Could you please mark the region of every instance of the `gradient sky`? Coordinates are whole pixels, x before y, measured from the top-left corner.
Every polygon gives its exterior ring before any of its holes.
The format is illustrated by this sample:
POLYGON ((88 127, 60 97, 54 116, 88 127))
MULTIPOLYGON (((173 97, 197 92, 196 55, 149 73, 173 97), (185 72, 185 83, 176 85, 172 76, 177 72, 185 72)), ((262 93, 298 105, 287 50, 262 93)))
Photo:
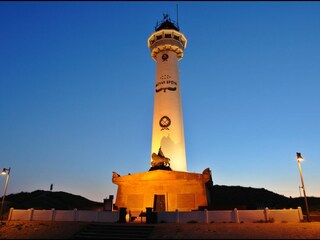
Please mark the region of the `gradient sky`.
MULTIPOLYGON (((161 21, 164 13, 168 13, 173 21, 177 21, 176 4, 179 8, 178 19, 180 30, 188 40, 183 60, 179 61, 188 172, 200 173, 207 167, 211 168, 214 184, 262 188, 287 196, 298 197, 301 184, 295 152, 301 152, 305 160, 302 164, 303 174, 307 195, 320 197, 320 34, 320 2, 186 2, 182 1, 98 2, 10 2, 0 2, 0 168, 12 167, 7 193, 31 192, 35 190, 49 190, 52 183, 54 191, 64 191, 101 202, 110 195, 116 195, 117 186, 112 183, 112 170, 122 175, 148 171, 150 166, 152 124, 155 75, 155 63, 147 46, 147 39, 154 31, 157 21, 161 21)), ((5 177, 0 177, 0 191, 4 188, 5 177)))

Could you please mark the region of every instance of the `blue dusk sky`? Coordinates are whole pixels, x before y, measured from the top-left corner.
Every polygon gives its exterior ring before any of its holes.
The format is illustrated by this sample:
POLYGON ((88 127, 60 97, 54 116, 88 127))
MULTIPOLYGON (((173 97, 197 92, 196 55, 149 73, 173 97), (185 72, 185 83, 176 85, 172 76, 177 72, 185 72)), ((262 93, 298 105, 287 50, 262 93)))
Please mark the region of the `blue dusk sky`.
MULTIPOLYGON (((101 202, 110 195, 116 196, 117 186, 112 183, 112 171, 123 175, 149 171, 150 165, 153 106, 156 62, 151 58, 147 43, 148 37, 154 32, 157 21, 161 21, 164 13, 168 13, 171 19, 178 22, 181 31, 188 40, 183 59, 179 63, 187 164, 188 172, 202 173, 207 166, 211 169, 214 184, 221 185, 263 188, 288 197, 299 197, 301 183, 295 154, 300 151, 305 160, 302 164, 303 174, 307 196, 320 196, 320 2, 272 2, 149 1, 128 2, 122 1, 78 1, 47 1, 41 2, 7 1, 0 4, 0 168, 12 167, 7 194, 40 190, 49 190, 52 183, 54 191, 63 191, 101 202)), ((5 178, 0 176, 0 191, 4 188, 5 178)))

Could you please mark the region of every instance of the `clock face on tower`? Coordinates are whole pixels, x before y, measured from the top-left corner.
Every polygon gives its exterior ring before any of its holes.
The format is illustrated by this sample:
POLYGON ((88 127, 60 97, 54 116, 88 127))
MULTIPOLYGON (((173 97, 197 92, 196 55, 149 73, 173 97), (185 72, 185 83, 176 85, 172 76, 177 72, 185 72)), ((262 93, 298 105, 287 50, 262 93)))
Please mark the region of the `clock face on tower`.
POLYGON ((168 61, 166 60, 169 58, 168 54, 163 54, 162 56, 162 60, 164 61, 168 61))

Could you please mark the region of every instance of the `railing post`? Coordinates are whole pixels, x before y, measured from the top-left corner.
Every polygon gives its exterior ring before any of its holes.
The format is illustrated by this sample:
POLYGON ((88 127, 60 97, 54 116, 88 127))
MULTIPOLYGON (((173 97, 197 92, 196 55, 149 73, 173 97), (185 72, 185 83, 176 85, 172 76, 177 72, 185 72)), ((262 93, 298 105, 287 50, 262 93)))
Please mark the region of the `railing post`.
POLYGON ((303 221, 303 215, 301 207, 299 205, 298 210, 298 216, 300 221, 303 221))
POLYGON ((56 213, 54 208, 52 208, 51 211, 51 220, 54 221, 55 221, 55 213, 56 213))
POLYGON ((180 221, 179 216, 179 212, 177 208, 176 211, 176 223, 179 223, 180 221))
POLYGON ((28 210, 30 210, 29 220, 32 221, 33 219, 33 217, 34 209, 32 208, 28 210))
POLYGON ((234 216, 235 220, 234 218, 235 222, 236 223, 240 223, 239 218, 239 214, 237 208, 234 208, 234 216))
POLYGON ((208 223, 209 222, 208 217, 208 210, 206 209, 204 210, 205 216, 205 223, 208 223))
POLYGON ((77 211, 76 207, 73 211, 73 221, 77 221, 77 214, 78 216, 77 211))
POLYGON ((8 221, 10 221, 12 218, 12 216, 14 208, 10 208, 8 217, 8 221))
POLYGON ((264 209, 265 221, 265 222, 269 222, 270 214, 269 210, 267 207, 264 209))

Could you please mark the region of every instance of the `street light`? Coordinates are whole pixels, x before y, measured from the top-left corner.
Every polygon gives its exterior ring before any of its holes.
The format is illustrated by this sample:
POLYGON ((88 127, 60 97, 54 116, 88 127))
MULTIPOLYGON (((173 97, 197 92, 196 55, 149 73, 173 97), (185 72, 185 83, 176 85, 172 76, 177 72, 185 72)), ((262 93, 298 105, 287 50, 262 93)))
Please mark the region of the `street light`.
POLYGON ((301 153, 297 152, 296 154, 297 156, 297 160, 299 169, 300 177, 302 185, 301 187, 303 190, 305 203, 306 207, 307 217, 307 221, 310 222, 309 210, 308 205, 305 189, 302 173, 302 170, 300 162, 304 160, 302 156, 301 157, 301 153))
POLYGON ((10 166, 7 170, 7 168, 3 168, 2 172, 1 173, 2 175, 6 175, 6 181, 3 194, 2 199, 1 208, 0 212, 1 220, 3 220, 3 214, 4 202, 7 188, 10 175, 10 168, 11 170, 10 166))

